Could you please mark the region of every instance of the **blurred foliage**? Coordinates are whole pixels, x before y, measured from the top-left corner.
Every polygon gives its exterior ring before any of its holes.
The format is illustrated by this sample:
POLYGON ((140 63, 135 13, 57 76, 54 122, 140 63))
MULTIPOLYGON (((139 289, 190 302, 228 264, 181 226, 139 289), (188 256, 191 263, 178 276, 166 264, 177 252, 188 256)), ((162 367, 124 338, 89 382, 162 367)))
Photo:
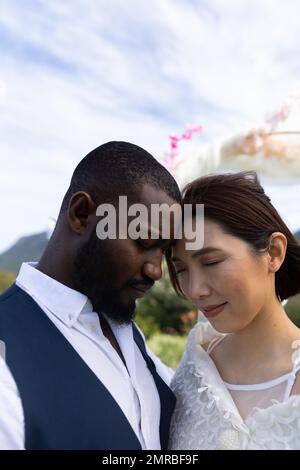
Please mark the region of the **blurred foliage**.
POLYGON ((295 296, 290 299, 285 307, 285 311, 286 311, 290 319, 300 328, 300 294, 296 296, 295 296))
POLYGON ((173 369, 177 369, 176 368, 183 354, 187 338, 186 336, 172 335, 155 333, 147 342, 147 344, 152 351, 162 360, 162 362, 173 369))
POLYGON ((147 339, 154 334, 160 332, 170 334, 185 334, 190 330, 197 320, 197 312, 193 304, 182 299, 175 293, 165 269, 164 274, 161 280, 157 282, 151 290, 139 301, 137 306, 135 320, 142 330, 147 339))
POLYGON ((16 277, 14 273, 0 271, 0 293, 4 291, 15 282, 16 277))

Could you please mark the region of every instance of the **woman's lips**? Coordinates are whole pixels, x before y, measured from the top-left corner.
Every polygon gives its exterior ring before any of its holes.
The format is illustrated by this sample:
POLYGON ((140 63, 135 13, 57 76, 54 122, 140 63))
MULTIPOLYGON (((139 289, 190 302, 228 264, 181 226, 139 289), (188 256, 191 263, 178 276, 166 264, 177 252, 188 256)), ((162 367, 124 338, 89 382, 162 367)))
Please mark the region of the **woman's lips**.
POLYGON ((224 307, 228 304, 227 303, 226 301, 225 303, 214 306, 208 307, 201 310, 205 317, 209 318, 214 317, 223 311, 224 307))

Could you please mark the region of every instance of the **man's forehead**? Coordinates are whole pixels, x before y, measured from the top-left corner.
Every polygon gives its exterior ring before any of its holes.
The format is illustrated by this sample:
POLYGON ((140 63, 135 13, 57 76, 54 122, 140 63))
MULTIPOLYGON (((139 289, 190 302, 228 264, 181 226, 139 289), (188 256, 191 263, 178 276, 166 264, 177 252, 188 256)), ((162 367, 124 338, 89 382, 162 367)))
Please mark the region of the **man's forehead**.
POLYGON ((137 192, 131 193, 131 197, 124 195, 119 195, 118 207, 111 204, 102 204, 97 208, 96 215, 104 217, 97 223, 97 234, 100 239, 110 238, 124 238, 136 239, 140 238, 160 240, 173 240, 177 227, 181 221, 181 205, 177 202, 164 191, 156 188, 150 185, 144 185, 141 190, 139 197, 137 192))
POLYGON ((176 230, 176 224, 174 220, 167 219, 165 220, 160 219, 160 221, 155 220, 153 221, 150 217, 149 223, 144 223, 142 222, 139 226, 139 231, 141 238, 147 239, 162 240, 173 240, 175 236, 176 230))
POLYGON ((138 194, 137 201, 138 202, 144 203, 146 205, 157 204, 161 204, 165 203, 166 204, 171 205, 177 202, 164 190, 160 188, 153 186, 149 184, 144 184, 138 194))

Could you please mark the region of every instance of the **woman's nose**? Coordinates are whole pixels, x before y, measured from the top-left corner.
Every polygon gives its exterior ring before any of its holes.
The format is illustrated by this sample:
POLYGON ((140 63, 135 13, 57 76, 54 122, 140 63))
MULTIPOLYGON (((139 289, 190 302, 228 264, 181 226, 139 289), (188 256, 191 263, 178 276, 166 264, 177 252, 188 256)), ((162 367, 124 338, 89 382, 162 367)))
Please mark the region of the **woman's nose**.
POLYGON ((195 301, 206 297, 210 295, 210 289, 208 285, 202 280, 195 278, 194 279, 190 278, 188 284, 186 288, 186 293, 191 300, 195 301))

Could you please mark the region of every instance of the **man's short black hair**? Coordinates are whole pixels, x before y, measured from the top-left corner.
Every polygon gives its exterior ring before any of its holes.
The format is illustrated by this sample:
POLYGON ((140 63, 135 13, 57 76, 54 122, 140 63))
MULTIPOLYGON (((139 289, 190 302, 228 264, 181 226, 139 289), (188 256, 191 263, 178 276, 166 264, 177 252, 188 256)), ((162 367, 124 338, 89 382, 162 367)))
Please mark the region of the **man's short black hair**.
POLYGON ((169 172, 149 153, 140 147, 131 143, 119 141, 110 141, 98 147, 92 151, 81 160, 74 172, 67 192, 63 200, 60 213, 61 214, 67 211, 70 200, 73 194, 79 191, 84 191, 88 193, 98 205, 103 202, 110 202, 115 203, 118 199, 119 195, 137 195, 144 184, 148 184, 164 192, 178 203, 182 202, 180 191, 176 182, 169 172))

